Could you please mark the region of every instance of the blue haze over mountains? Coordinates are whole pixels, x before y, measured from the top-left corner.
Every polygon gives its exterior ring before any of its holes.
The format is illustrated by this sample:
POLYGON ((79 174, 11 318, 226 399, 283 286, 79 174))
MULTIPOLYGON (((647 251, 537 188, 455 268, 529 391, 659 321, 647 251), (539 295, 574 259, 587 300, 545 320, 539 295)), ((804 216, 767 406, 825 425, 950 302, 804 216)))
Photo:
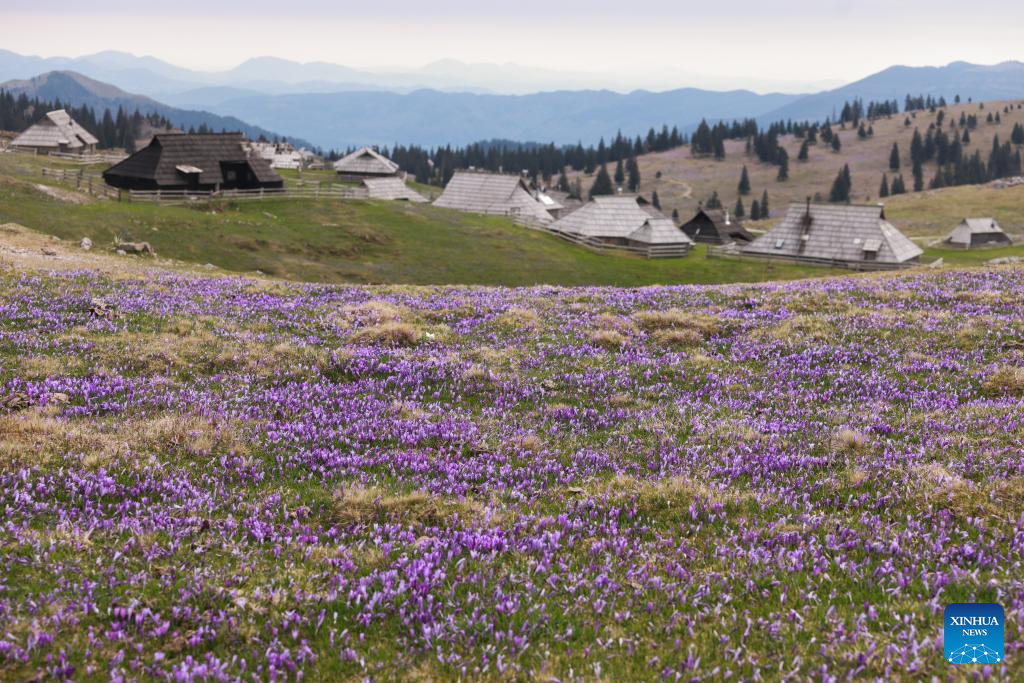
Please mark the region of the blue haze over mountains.
POLYGON ((487 139, 593 144, 620 131, 630 137, 666 123, 688 133, 703 119, 757 118, 762 121, 820 119, 833 115, 847 99, 902 99, 907 93, 984 100, 1024 98, 1024 64, 1016 61, 986 67, 958 61, 943 67, 894 67, 833 90, 809 94, 755 93, 748 90, 714 91, 686 87, 663 92, 558 88, 566 82, 591 83, 594 74, 576 75, 510 65, 469 65, 449 60, 411 71, 372 72, 328 63, 301 64, 271 57, 255 58, 225 72, 200 72, 178 67, 158 59, 111 52, 77 58, 39 58, 0 50, 0 87, 98 108, 118 105, 161 113, 174 121, 207 121, 211 126, 277 134, 335 149, 366 144, 459 145, 487 139), (10 81, 33 78, 54 71, 72 72, 28 84, 10 81))

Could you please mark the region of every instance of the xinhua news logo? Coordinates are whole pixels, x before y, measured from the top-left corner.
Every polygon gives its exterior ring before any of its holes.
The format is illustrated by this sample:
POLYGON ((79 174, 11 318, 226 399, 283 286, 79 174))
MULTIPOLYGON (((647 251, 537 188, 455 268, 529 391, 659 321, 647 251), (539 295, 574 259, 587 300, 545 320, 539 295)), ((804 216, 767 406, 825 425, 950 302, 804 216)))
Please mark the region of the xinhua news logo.
POLYGON ((1005 654, 1004 645, 1004 611, 1001 605, 994 603, 954 603, 947 606, 944 611, 944 646, 946 661, 955 664, 990 664, 1002 662, 1005 654))

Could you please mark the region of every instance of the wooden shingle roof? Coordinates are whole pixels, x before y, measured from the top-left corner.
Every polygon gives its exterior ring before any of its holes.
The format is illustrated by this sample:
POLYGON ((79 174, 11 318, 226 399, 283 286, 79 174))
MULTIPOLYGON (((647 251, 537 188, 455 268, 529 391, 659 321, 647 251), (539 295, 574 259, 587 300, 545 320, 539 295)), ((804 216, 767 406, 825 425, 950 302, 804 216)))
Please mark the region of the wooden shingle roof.
POLYGON ((155 135, 148 146, 105 171, 104 175, 152 180, 162 186, 173 186, 180 183, 183 174, 199 169, 199 180, 203 185, 222 184, 224 180, 221 169, 221 162, 247 162, 260 183, 279 183, 283 180, 271 167, 266 159, 249 155, 243 146, 244 136, 239 133, 205 134, 186 134, 167 133, 155 135), (180 167, 192 167, 192 171, 181 171, 180 167))
POLYGON ((729 219, 728 213, 721 209, 714 209, 700 208, 692 219, 680 227, 695 242, 703 242, 717 244, 728 244, 732 242, 747 243, 753 241, 754 236, 750 233, 737 221, 729 219))
POLYGON ((56 110, 48 113, 39 121, 31 126, 14 139, 11 144, 16 147, 52 148, 56 149, 62 147, 73 150, 97 144, 99 140, 80 125, 64 110, 56 110))
POLYGON ((743 248, 743 253, 821 261, 834 261, 856 264, 867 262, 890 265, 910 262, 920 257, 923 251, 886 220, 883 207, 879 205, 791 204, 781 223, 743 248))
POLYGON ((369 178, 362 180, 362 185, 367 188, 369 198, 384 200, 403 200, 418 203, 425 203, 430 200, 411 188, 401 179, 401 178, 393 177, 369 178))
POLYGON ((434 202, 435 206, 469 212, 526 217, 542 223, 549 223, 554 219, 545 207, 533 194, 523 179, 518 176, 468 171, 456 171, 440 197, 434 202))
POLYGON ((368 147, 364 147, 335 162, 334 167, 337 172, 349 175, 358 175, 379 176, 396 175, 399 171, 399 165, 368 147))
POLYGON ((577 210, 552 224, 551 229, 580 237, 602 239, 622 239, 649 244, 690 244, 694 243, 671 220, 649 205, 641 206, 635 196, 598 196, 577 210))

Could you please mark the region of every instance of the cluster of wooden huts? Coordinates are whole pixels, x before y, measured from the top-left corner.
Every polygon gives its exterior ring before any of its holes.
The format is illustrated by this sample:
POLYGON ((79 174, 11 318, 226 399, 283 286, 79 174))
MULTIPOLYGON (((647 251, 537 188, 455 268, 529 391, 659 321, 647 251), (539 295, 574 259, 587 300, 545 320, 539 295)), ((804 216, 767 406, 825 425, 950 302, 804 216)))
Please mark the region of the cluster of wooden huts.
MULTIPOLYGON (((695 216, 680 226, 637 195, 598 196, 585 203, 566 194, 532 187, 522 176, 469 170, 456 171, 434 204, 441 208, 490 215, 507 216, 522 224, 541 228, 574 242, 601 249, 622 249, 650 257, 683 256, 698 242, 722 248, 739 255, 863 269, 896 268, 919 262, 923 251, 887 220, 883 205, 791 204, 782 220, 765 234, 754 235, 724 210, 700 208, 695 216)), ((141 149, 102 174, 109 185, 126 190, 208 191, 284 188, 284 181, 273 167, 301 168, 310 155, 280 144, 251 143, 241 133, 187 134, 174 131, 158 133, 141 149)), ((430 200, 409 186, 399 165, 368 146, 339 159, 333 166, 339 180, 360 184, 371 199, 425 203, 430 200)), ((51 112, 11 141, 10 147, 41 153, 95 153, 97 140, 62 110, 51 112)), ((966 218, 944 239, 947 246, 964 249, 1009 245, 1012 241, 993 218, 966 218)))

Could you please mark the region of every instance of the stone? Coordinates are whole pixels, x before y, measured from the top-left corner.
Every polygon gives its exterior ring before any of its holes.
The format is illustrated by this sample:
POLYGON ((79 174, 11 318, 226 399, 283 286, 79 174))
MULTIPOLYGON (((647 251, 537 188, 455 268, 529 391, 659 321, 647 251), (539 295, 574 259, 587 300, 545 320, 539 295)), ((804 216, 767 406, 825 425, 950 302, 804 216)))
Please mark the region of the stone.
POLYGON ((57 252, 53 249, 47 247, 43 247, 41 250, 42 254, 48 256, 56 256, 57 252))
POLYGON ((90 302, 89 312, 95 317, 104 318, 110 317, 113 313, 112 307, 106 302, 100 299, 94 298, 90 302))
POLYGON ((80 249, 87 251, 91 249, 93 245, 92 240, 87 237, 83 237, 80 243, 80 249))
POLYGON ((117 245, 117 249, 126 253, 126 254, 141 255, 153 255, 156 253, 148 242, 122 242, 117 245))
POLYGON ((13 412, 26 409, 31 406, 31 400, 27 394, 23 392, 15 392, 0 400, 0 408, 8 412, 13 412))

